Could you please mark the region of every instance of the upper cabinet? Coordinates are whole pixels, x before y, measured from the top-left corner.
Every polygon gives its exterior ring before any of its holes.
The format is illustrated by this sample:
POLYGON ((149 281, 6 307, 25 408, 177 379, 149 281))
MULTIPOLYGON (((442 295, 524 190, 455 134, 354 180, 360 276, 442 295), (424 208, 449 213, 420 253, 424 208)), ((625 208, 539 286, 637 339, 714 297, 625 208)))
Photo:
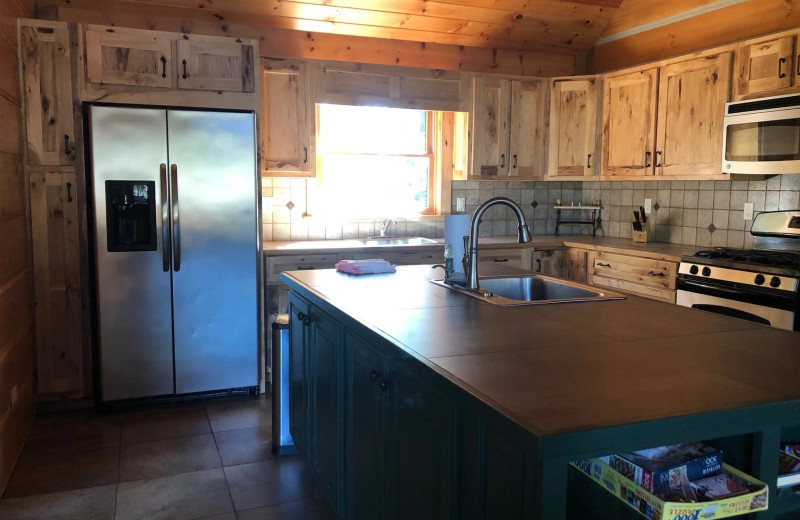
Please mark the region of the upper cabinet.
POLYGON ((66 23, 30 21, 20 21, 20 46, 26 130, 27 161, 28 165, 74 165, 75 159, 69 32, 66 23))
POLYGON ((556 79, 551 81, 550 91, 549 140, 547 178, 557 180, 583 180, 588 177, 594 177, 598 172, 600 163, 597 156, 597 150, 600 140, 598 136, 598 115, 599 77, 586 79, 556 79))
POLYGON ((315 176, 315 106, 313 98, 313 83, 311 75, 312 69, 309 63, 299 60, 265 58, 261 60, 262 71, 260 92, 261 136, 261 174, 276 175, 315 176))
POLYGON ((603 141, 603 177, 608 178, 643 178, 654 175, 675 178, 693 178, 721 175, 720 162, 724 108, 729 98, 730 84, 731 53, 720 54, 672 63, 656 68, 606 77, 604 89, 603 141))
POLYGON ((538 79, 511 79, 478 76, 474 80, 474 98, 472 110, 472 160, 471 179, 497 180, 512 178, 521 180, 542 179, 544 172, 545 81, 538 79))
POLYGON ((255 45, 251 42, 218 37, 212 37, 89 25, 85 30, 86 53, 86 76, 89 83, 107 85, 123 85, 174 89, 205 90, 236 92, 255 92, 255 45))
POLYGON ((796 35, 784 36, 745 42, 741 43, 736 51, 734 99, 739 100, 768 95, 775 95, 790 92, 789 87, 800 87, 800 63, 795 63, 794 56, 800 56, 800 49, 796 48, 796 35))

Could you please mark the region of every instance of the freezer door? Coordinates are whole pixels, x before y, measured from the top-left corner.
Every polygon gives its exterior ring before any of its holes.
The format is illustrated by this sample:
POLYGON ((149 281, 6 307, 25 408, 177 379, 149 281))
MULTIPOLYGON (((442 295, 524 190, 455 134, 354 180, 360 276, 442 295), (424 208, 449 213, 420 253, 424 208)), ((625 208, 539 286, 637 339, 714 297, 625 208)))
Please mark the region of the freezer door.
POLYGON ((90 111, 90 134, 96 265, 100 371, 102 401, 106 401, 174 393, 173 372, 171 282, 169 264, 164 270, 163 212, 167 198, 162 189, 162 164, 167 165, 166 111, 162 110, 91 106, 90 111))
POLYGON ((168 125, 173 226, 173 289, 176 392, 183 393, 251 386, 258 384, 257 349, 257 208, 254 120, 253 114, 169 110, 168 125))

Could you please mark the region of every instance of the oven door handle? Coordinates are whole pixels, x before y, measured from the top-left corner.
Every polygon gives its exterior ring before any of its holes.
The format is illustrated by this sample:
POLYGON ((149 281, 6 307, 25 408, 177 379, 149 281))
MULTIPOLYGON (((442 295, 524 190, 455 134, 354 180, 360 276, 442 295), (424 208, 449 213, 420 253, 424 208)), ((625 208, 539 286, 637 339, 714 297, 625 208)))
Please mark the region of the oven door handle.
MULTIPOLYGON (((699 288, 717 292, 725 293, 734 296, 741 295, 741 290, 732 289, 725 287, 713 285, 691 281, 684 280, 684 282, 687 286, 699 288)), ((681 289, 686 290, 685 287, 681 289)))
POLYGON ((712 304, 704 304, 701 303, 692 305, 692 308, 741 319, 765 325, 773 325, 770 321, 758 315, 739 309, 712 304))

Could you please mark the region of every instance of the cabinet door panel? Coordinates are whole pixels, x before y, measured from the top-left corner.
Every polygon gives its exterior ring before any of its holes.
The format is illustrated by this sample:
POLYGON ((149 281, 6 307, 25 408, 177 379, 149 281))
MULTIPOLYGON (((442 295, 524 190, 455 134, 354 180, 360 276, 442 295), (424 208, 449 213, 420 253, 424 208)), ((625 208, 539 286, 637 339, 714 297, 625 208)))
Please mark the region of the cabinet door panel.
POLYGON ((88 81, 92 83, 171 88, 175 86, 175 71, 173 59, 172 40, 163 36, 144 31, 129 31, 118 29, 89 27, 85 32, 87 61, 86 65, 88 81))
POLYGON ((725 53, 717 56, 686 61, 662 67, 660 74, 659 95, 659 116, 655 160, 655 171, 657 175, 721 175, 722 126, 725 108, 729 94, 731 53, 725 53))
POLYGON ((315 117, 312 93, 312 82, 309 76, 310 69, 307 63, 296 60, 262 59, 262 80, 260 88, 261 104, 261 142, 262 172, 290 172, 303 173, 313 176, 315 160, 315 117))
POLYGON ((597 131, 597 101, 598 91, 596 78, 586 80, 567 80, 554 82, 551 93, 550 118, 550 134, 548 175, 552 177, 575 177, 594 176, 598 159, 596 155, 597 131))
POLYGON ((603 140, 603 176, 643 176, 652 174, 653 154, 655 132, 657 68, 618 76, 606 79, 604 89, 603 140))
POLYGON ((736 84, 736 97, 740 98, 750 95, 763 93, 791 86, 794 73, 794 36, 780 38, 749 44, 743 44, 737 49, 736 64, 737 79, 736 84))
POLYGON ((544 123, 545 119, 544 106, 546 83, 540 80, 513 80, 511 84, 511 105, 509 159, 508 173, 510 177, 516 177, 530 179, 541 179, 544 175, 544 123))
POLYGON ((306 326, 303 319, 308 313, 308 305, 290 293, 289 300, 290 326, 289 337, 290 344, 289 355, 289 409, 290 431, 293 441, 301 453, 308 454, 308 390, 307 347, 306 326))
POLYGON ((54 26, 37 26, 23 25, 20 30, 21 55, 23 70, 22 75, 27 147, 27 163, 33 165, 74 165, 74 137, 69 40, 69 33, 65 23, 54 26))
POLYGON ((196 41, 188 39, 178 40, 177 49, 178 87, 184 89, 216 90, 221 91, 246 92, 253 92, 255 87, 254 74, 254 62, 255 54, 253 45, 233 42, 229 43, 196 41))
POLYGON ((505 79, 476 77, 474 87, 473 128, 473 152, 472 175, 478 178, 495 179, 499 176, 507 176, 509 165, 509 139, 510 81, 505 79))

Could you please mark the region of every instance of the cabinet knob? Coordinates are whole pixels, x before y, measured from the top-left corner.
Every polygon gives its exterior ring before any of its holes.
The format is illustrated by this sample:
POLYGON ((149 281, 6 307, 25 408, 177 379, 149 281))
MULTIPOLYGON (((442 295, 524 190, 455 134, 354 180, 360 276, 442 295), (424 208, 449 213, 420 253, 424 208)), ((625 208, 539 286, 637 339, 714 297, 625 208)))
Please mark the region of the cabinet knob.
POLYGON ((375 382, 379 379, 380 375, 375 369, 371 369, 369 374, 370 376, 370 378, 373 383, 375 382))

